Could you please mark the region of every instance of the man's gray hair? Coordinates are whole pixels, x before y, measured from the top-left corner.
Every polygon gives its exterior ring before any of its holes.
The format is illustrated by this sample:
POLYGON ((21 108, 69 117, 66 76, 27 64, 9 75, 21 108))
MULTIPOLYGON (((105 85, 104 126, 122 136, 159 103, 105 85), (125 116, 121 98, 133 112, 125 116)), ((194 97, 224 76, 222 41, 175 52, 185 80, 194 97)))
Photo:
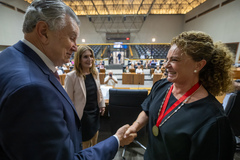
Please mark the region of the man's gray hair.
POLYGON ((24 33, 28 33, 32 32, 36 25, 39 21, 43 21, 47 23, 51 31, 52 30, 59 30, 65 27, 66 25, 65 19, 66 15, 68 15, 75 20, 79 27, 80 21, 77 16, 72 9, 60 0, 34 0, 28 8, 27 8, 24 20, 23 27, 23 31, 24 33))

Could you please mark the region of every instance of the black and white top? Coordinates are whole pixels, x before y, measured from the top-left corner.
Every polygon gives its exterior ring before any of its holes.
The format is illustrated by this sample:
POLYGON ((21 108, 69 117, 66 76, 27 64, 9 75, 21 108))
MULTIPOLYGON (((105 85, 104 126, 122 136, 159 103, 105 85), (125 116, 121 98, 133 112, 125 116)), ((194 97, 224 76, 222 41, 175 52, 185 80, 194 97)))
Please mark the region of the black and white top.
POLYGON ((86 104, 84 108, 83 116, 81 120, 82 124, 82 139, 83 141, 87 141, 91 139, 96 133, 99 130, 100 126, 100 117, 98 104, 97 99, 97 89, 95 81, 91 73, 90 75, 86 75, 85 83, 86 89, 86 104))

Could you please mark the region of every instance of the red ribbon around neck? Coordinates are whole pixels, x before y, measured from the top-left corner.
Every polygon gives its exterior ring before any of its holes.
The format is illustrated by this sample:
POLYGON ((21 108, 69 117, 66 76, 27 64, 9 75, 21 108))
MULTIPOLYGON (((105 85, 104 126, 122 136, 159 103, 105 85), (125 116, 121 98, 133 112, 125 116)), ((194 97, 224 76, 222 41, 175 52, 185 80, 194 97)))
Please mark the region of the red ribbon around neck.
POLYGON ((172 92, 173 86, 173 84, 170 88, 169 92, 167 94, 166 98, 164 102, 158 118, 157 121, 156 125, 158 128, 161 123, 164 117, 174 109, 188 97, 192 94, 200 87, 200 83, 199 82, 197 83, 190 89, 179 99, 165 112, 170 96, 172 92))

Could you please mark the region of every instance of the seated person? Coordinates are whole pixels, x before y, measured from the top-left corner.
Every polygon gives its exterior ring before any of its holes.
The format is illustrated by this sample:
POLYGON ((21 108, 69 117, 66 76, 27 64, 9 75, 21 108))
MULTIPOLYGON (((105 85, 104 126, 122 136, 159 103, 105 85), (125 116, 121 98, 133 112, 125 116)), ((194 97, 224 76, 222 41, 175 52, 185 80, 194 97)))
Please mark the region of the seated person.
POLYGON ((128 60, 128 65, 131 65, 132 63, 132 61, 130 60, 128 60))
POLYGON ((143 54, 141 54, 140 59, 145 59, 145 55, 143 54))
POLYGON ((136 61, 134 65, 134 68, 137 69, 138 67, 138 62, 136 61))
POLYGON ((144 65, 144 68, 147 69, 151 68, 150 67, 149 64, 149 61, 147 59, 144 65))
POLYGON ((124 70, 124 73, 129 73, 129 69, 128 64, 124 70))
POLYGON ((154 71, 154 73, 162 73, 161 69, 160 68, 158 64, 156 68, 154 71))
MULTIPOLYGON (((160 68, 158 64, 156 68, 154 71, 154 73, 162 73, 161 69, 160 68)), ((152 79, 154 75, 155 74, 152 74, 152 79)))
POLYGON ((142 64, 140 60, 137 60, 136 64, 137 62, 137 65, 141 65, 142 64))
POLYGON ((70 71, 72 71, 74 67, 75 66, 70 66, 70 71))
POLYGON ((155 63, 153 59, 152 59, 149 64, 150 64, 150 67, 152 63, 155 63))
POLYGON ((100 62, 97 67, 100 69, 104 69, 104 64, 103 66, 102 62, 100 62))
POLYGON ((131 63, 131 64, 129 68, 130 69, 134 69, 135 67, 134 68, 134 63, 131 63))
MULTIPOLYGON (((164 73, 166 69, 164 64, 163 66, 162 64, 161 69, 162 73, 164 73)), ((165 60, 164 60, 163 64, 167 61, 165 60)))
POLYGON ((62 68, 63 70, 67 70, 68 69, 66 65, 64 64, 63 63, 62 68))
POLYGON ((142 74, 143 72, 143 71, 140 65, 139 64, 136 70, 137 75, 138 74, 142 74))
POLYGON ((150 50, 147 50, 146 54, 149 59, 151 57, 151 53, 150 50))
POLYGON ((111 70, 107 73, 109 74, 106 76, 104 80, 104 84, 111 85, 111 86, 115 86, 116 83, 117 85, 118 81, 117 79, 114 75, 113 77, 113 72, 111 70))

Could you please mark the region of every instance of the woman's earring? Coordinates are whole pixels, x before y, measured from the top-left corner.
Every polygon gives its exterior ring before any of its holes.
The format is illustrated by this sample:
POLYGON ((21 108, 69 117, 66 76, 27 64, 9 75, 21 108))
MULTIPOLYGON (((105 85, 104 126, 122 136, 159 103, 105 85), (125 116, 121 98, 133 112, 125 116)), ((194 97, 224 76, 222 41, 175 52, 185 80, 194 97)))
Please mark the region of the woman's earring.
POLYGON ((197 73, 197 70, 194 70, 194 73, 197 73))

